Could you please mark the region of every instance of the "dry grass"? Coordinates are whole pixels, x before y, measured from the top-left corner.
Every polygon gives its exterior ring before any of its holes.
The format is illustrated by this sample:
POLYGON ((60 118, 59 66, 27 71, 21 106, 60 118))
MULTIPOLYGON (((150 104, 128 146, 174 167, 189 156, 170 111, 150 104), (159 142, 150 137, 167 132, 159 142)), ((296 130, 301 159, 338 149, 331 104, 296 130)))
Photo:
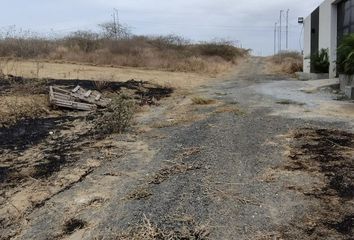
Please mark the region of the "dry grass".
POLYGON ((191 224, 183 226, 180 230, 172 230, 162 229, 155 225, 144 215, 144 217, 142 225, 134 228, 130 230, 128 234, 124 234, 117 236, 116 240, 175 240, 179 239, 190 240, 207 240, 210 232, 205 225, 197 226, 195 224, 191 224))
POLYGON ((165 181, 172 176, 178 174, 186 173, 186 172, 198 169, 198 167, 181 163, 175 163, 174 165, 163 168, 158 171, 152 178, 149 182, 149 184, 160 184, 165 181))
POLYGON ((303 57, 300 53, 296 52, 284 52, 273 56, 269 58, 268 62, 269 64, 268 69, 273 73, 277 73, 294 74, 295 72, 299 72, 303 70, 303 57))
POLYGON ((215 112, 216 113, 220 114, 221 113, 231 113, 237 115, 244 115, 247 113, 244 110, 236 106, 226 105, 222 106, 221 106, 216 109, 215 112))
MULTIPOLYGON (((192 43, 189 41, 177 36, 164 36, 156 37, 138 36, 130 35, 123 38, 108 38, 100 34, 86 31, 78 31, 60 39, 46 39, 38 37, 32 34, 26 35, 15 33, 13 37, 2 38, 0 33, 0 57, 28 59, 42 59, 54 61, 66 61, 103 66, 112 66, 135 67, 153 69, 161 69, 169 71, 188 72, 215 74, 226 70, 233 66, 237 59, 244 57, 248 55, 248 50, 238 48, 227 42, 192 43)), ((33 72, 38 75, 42 65, 38 65, 36 71, 33 72)))
POLYGON ((26 119, 32 119, 40 117, 45 115, 49 113, 48 106, 48 101, 46 96, 42 95, 34 95, 32 96, 4 96, 0 97, 1 100, 0 105, 0 126, 4 127, 8 127, 17 123, 18 121, 26 119))
MULTIPOLYGON (((110 67, 73 64, 74 63, 60 63, 46 62, 42 61, 43 68, 40 71, 38 77, 42 79, 75 79, 101 81, 126 81, 132 79, 143 80, 163 86, 178 88, 188 88, 199 86, 215 78, 211 75, 203 75, 194 73, 174 72, 170 72, 158 70, 151 70, 140 68, 134 68, 124 67, 116 68, 110 67)), ((9 74, 17 76, 22 76, 26 78, 37 78, 36 73, 36 62, 27 60, 11 60, 8 64, 14 67, 3 67, 4 74, 9 74)))
POLYGON ((194 113, 186 114, 188 113, 182 114, 181 112, 181 115, 175 118, 163 121, 158 122, 154 122, 151 127, 154 128, 165 128, 172 127, 180 125, 192 123, 196 121, 202 120, 205 116, 201 115, 193 114, 194 113))
POLYGON ((126 199, 131 200, 140 200, 149 198, 152 194, 151 189, 147 186, 143 186, 136 189, 129 193, 126 199))
POLYGON ((193 104, 198 105, 208 105, 213 104, 217 101, 213 99, 208 99, 203 97, 197 96, 198 97, 194 97, 190 100, 192 100, 193 104))

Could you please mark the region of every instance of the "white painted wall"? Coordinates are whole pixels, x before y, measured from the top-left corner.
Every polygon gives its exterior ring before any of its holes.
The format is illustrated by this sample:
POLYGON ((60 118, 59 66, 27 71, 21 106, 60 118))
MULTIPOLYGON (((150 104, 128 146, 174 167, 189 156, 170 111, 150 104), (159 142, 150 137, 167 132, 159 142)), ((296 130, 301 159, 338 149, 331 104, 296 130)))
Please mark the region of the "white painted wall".
POLYGON ((304 20, 304 54, 304 62, 303 71, 306 73, 310 73, 310 59, 309 59, 311 52, 311 15, 304 20))
POLYGON ((319 49, 328 49, 329 53, 330 64, 330 68, 329 72, 330 78, 334 78, 336 75, 336 66, 335 61, 336 63, 337 35, 337 8, 334 4, 335 0, 327 0, 320 5, 320 9, 319 24, 320 22, 319 31, 319 49))
MULTIPOLYGON (((331 79, 336 76, 336 60, 337 38, 337 7, 335 3, 339 0, 326 0, 320 5, 319 20, 319 49, 329 49, 330 69, 329 74, 331 79)), ((309 57, 311 53, 311 15, 305 19, 304 26, 304 72, 310 73, 310 62, 309 57)))

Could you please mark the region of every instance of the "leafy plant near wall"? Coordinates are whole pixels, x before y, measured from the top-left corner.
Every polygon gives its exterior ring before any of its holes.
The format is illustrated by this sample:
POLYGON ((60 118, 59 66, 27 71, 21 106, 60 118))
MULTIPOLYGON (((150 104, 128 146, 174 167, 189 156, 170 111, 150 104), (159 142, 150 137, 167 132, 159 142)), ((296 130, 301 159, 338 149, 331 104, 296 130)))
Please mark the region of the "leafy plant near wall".
POLYGON ((342 74, 353 75, 354 73, 354 34, 351 34, 344 38, 341 43, 337 50, 337 64, 338 72, 342 74))
POLYGON ((317 52, 311 55, 310 58, 311 66, 313 70, 314 73, 329 73, 329 68, 330 64, 329 60, 328 49, 322 49, 317 52))

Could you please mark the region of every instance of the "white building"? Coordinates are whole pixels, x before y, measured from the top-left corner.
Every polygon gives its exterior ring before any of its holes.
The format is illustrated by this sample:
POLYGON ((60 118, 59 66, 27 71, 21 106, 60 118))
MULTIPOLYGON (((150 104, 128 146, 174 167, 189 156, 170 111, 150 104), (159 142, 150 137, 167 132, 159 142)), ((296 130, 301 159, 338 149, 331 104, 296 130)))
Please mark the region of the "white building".
POLYGON ((312 71, 309 56, 310 56, 321 49, 328 49, 330 62, 329 77, 333 78, 337 76, 336 67, 336 50, 339 43, 344 36, 350 33, 354 33, 354 0, 326 0, 304 20, 304 73, 311 73, 312 71))

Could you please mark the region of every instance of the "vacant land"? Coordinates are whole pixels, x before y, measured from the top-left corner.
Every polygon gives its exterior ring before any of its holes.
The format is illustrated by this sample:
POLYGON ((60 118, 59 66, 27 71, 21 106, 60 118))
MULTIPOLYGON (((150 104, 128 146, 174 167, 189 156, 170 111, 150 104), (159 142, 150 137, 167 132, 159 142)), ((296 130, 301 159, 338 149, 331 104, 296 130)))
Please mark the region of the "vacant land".
POLYGON ((198 86, 209 80, 215 79, 224 75, 230 74, 230 70, 223 73, 216 74, 202 74, 182 72, 172 72, 160 70, 151 70, 128 67, 104 67, 67 63, 58 63, 39 61, 12 60, 6 63, 3 68, 4 74, 10 74, 16 76, 22 76, 28 78, 35 78, 44 79, 48 78, 55 79, 75 79, 101 81, 124 81, 132 79, 149 81, 150 82, 182 88, 186 88, 198 86))
MULTIPOLYGON (((354 110, 344 103, 331 100, 329 91, 305 93, 300 90, 306 83, 282 80, 288 75, 271 74, 268 68, 269 60, 262 58, 249 58, 239 64, 233 75, 211 80, 200 76, 200 82, 188 84, 185 73, 173 75, 184 88, 170 88, 164 81, 170 74, 160 75, 162 86, 155 83, 138 81, 98 83, 94 81, 28 79, 7 77, 0 82, 0 98, 20 103, 22 115, 3 120, 3 125, 0 129, 0 205, 0 239, 238 239, 352 239, 354 206, 353 158, 354 138, 352 130, 354 110), (95 126, 108 112, 104 109, 88 113, 49 108, 43 99, 50 84, 70 89, 77 84, 89 89, 100 89, 104 96, 113 98, 122 94, 135 102, 136 108, 130 127, 121 134, 98 130, 95 126), (338 107, 343 104, 348 108, 344 117, 339 114, 334 117, 316 110, 325 100, 338 107), (25 99, 35 99, 22 104, 25 99)), ((153 72, 141 70, 141 79, 153 72)))

